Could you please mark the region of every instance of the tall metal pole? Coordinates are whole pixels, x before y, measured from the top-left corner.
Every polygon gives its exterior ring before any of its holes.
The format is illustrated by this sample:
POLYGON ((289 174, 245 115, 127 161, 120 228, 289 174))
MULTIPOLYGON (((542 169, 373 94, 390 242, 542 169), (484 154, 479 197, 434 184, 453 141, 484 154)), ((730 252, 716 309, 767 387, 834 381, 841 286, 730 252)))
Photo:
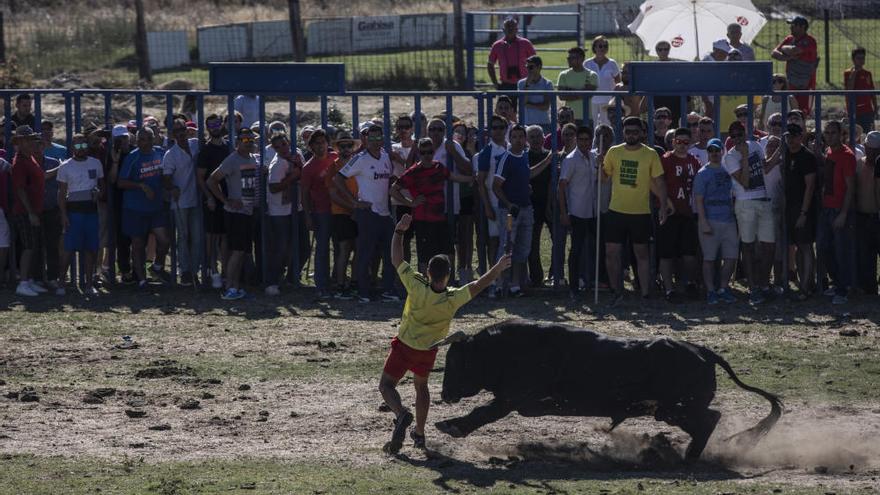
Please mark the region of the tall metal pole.
POLYGON ((301 17, 300 0, 288 0, 290 29, 294 60, 298 62, 305 62, 306 58, 305 40, 303 30, 303 26, 301 17))

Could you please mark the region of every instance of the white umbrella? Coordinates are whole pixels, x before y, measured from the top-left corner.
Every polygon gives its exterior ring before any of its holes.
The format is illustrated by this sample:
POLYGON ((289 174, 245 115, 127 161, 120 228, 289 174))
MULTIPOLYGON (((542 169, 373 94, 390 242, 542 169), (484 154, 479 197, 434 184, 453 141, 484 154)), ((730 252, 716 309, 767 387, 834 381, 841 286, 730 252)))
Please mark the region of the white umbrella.
POLYGON ((627 28, 639 37, 652 56, 656 56, 655 45, 661 40, 669 42, 671 46, 669 58, 681 60, 695 60, 710 52, 714 41, 726 38, 727 26, 735 22, 742 26, 742 42, 750 43, 766 23, 764 15, 756 9, 751 0, 649 0, 640 5, 640 13, 627 28))

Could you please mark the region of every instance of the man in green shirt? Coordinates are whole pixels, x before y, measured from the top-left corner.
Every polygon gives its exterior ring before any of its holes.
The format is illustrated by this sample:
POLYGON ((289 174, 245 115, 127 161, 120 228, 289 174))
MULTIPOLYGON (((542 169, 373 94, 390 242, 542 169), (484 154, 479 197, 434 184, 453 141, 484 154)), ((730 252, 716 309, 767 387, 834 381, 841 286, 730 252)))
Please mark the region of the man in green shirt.
MULTIPOLYGON (((598 85, 598 76, 595 72, 584 67, 585 53, 581 47, 574 47, 568 50, 567 62, 570 68, 559 73, 557 84, 558 91, 573 90, 595 90, 598 85)), ((580 96, 572 96, 560 95, 560 99, 565 102, 564 104, 570 107, 574 110, 575 122, 578 126, 584 125, 584 98, 580 96)))

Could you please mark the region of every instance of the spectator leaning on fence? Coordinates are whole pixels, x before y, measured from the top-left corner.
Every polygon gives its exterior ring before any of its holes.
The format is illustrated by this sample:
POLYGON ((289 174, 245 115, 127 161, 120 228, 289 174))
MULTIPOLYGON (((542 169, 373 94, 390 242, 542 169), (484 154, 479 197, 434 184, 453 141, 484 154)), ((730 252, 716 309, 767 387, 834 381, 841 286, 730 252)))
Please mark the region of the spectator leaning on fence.
POLYGON ((139 287, 146 287, 147 281, 145 269, 146 256, 145 252, 147 237, 151 232, 155 237, 157 259, 163 259, 168 250, 170 242, 168 230, 168 213, 165 209, 162 198, 162 152, 153 146, 154 134, 150 128, 145 127, 137 131, 137 148, 126 157, 117 184, 123 191, 122 231, 132 239, 132 255, 134 272, 138 280, 139 287))
POLYGON ((292 236, 292 213, 296 198, 293 194, 293 185, 301 176, 303 164, 298 151, 294 153, 291 148, 290 140, 285 132, 276 131, 270 138, 270 145, 275 153, 268 167, 267 182, 268 223, 269 233, 267 237, 268 271, 265 294, 271 296, 276 296, 280 294, 279 286, 286 269, 293 270, 286 261, 291 260, 292 236))
POLYGON ((21 251, 19 274, 20 280, 15 293, 22 296, 36 296, 40 293, 45 293, 46 289, 34 281, 34 257, 41 248, 41 216, 45 191, 45 174, 34 155, 36 148, 39 144, 40 136, 28 125, 21 125, 16 128, 13 141, 16 151, 12 165, 12 188, 14 196, 14 204, 12 210, 12 223, 21 251))
POLYGON ((331 172, 336 159, 335 153, 328 153, 329 142, 326 132, 322 129, 318 129, 311 134, 307 145, 313 156, 304 165, 302 175, 302 200, 306 224, 315 237, 315 258, 314 277, 319 299, 328 299, 332 297, 330 285, 330 250, 332 213, 329 193, 325 180, 331 172))
POLYGON ((195 139, 191 140, 187 138, 187 128, 184 120, 176 119, 172 125, 171 133, 174 143, 164 155, 162 163, 164 188, 171 195, 171 209, 174 216, 176 236, 177 259, 181 274, 180 285, 189 286, 199 283, 198 276, 202 266, 202 254, 204 242, 204 229, 202 214, 199 205, 200 198, 196 182, 196 160, 199 150, 199 142, 195 139))
POLYGON ((695 197, 695 207, 699 225, 699 238, 703 256, 702 271, 708 304, 713 305, 721 301, 728 303, 736 302, 736 297, 729 291, 729 284, 735 271, 739 252, 739 241, 732 199, 732 178, 723 167, 721 161, 725 151, 720 139, 714 138, 709 141, 706 148, 708 157, 706 165, 699 170, 694 181, 693 193, 695 197), (720 255, 722 260, 720 276, 716 285, 716 261, 720 255))
POLYGON ((503 22, 504 38, 493 43, 490 52, 487 65, 487 71, 492 84, 499 90, 512 90, 517 88, 518 81, 527 77, 526 60, 537 53, 529 39, 518 36, 518 21, 514 18, 508 18, 503 22), (495 63, 498 63, 501 74, 500 83, 495 71, 495 63))
MULTIPOLYGON (((540 125, 545 133, 551 132, 551 126, 549 112, 551 95, 543 95, 525 96, 524 101, 524 120, 522 123, 526 125, 531 125, 535 124, 540 125)), ((518 81, 517 85, 517 89, 523 91, 553 91, 553 83, 541 75, 543 64, 542 60, 538 55, 533 55, 527 59, 526 66, 528 73, 527 77, 518 81)))
MULTIPOLYGON (((72 140, 74 156, 63 163, 57 173, 58 190, 57 201, 60 208, 61 222, 64 234, 64 251, 61 266, 61 274, 67 273, 74 252, 80 252, 84 259, 83 278, 84 284, 82 288, 85 295, 96 296, 98 292, 93 283, 97 253, 99 245, 99 225, 97 205, 98 196, 105 187, 102 162, 88 155, 87 150, 88 146, 85 136, 78 134, 72 140)), ((59 286, 55 294, 64 295, 65 291, 63 286, 59 286)))
MULTIPOLYGON (((598 76, 595 72, 584 67, 585 55, 583 48, 578 46, 568 49, 567 61, 569 68, 560 72, 557 81, 557 90, 562 91, 595 90, 598 85, 598 76)), ((567 95, 559 95, 560 100, 573 109, 574 120, 577 125, 585 124, 584 105, 585 98, 581 96, 567 95)), ((589 103, 587 103, 587 118, 589 118, 589 103)))
POLYGON ((11 165, 4 159, 0 157, 0 284, 5 286, 7 270, 7 258, 11 241, 11 236, 10 227, 6 216, 6 212, 10 211, 10 206, 12 199, 9 194, 11 191, 10 185, 11 177, 10 179, 11 165))
MULTIPOLYGON (((831 121, 825 124, 822 135, 827 147, 822 165, 822 181, 821 208, 818 225, 816 246, 819 262, 830 274, 833 282, 833 290, 827 289, 826 295, 832 296, 832 304, 844 304, 848 302, 848 292, 853 285, 856 265, 854 257, 855 216, 854 212, 856 160, 855 155, 851 148, 843 143, 843 127, 840 121, 831 121)), ((820 270, 820 280, 825 276, 820 270)))
POLYGON ((45 187, 41 217, 41 246, 45 247, 36 253, 34 268, 34 277, 41 281, 47 281, 49 289, 58 289, 58 282, 61 273, 59 269, 61 250, 62 226, 58 200, 58 184, 55 178, 62 162, 44 154, 45 140, 40 139, 35 146, 34 156, 45 174, 45 187))
POLYGON ((15 127, 26 125, 31 127, 33 129, 36 123, 34 114, 32 113, 33 105, 33 100, 30 94, 24 93, 15 96, 15 112, 12 114, 11 119, 15 127))
POLYGON ((206 118, 205 123, 208 132, 207 141, 203 144, 198 156, 196 176, 198 185, 201 191, 204 202, 203 209, 206 244, 205 249, 207 272, 211 285, 215 289, 223 288, 222 277, 217 265, 221 263, 224 270, 227 266, 228 251, 225 233, 224 214, 222 206, 207 185, 207 179, 229 154, 229 147, 223 136, 223 120, 217 114, 211 114, 206 118))
POLYGON ((865 137, 865 149, 866 155, 864 160, 858 160, 856 172, 856 222, 855 230, 858 234, 856 250, 858 263, 857 275, 858 285, 866 295, 876 295, 878 289, 877 266, 877 258, 880 253, 880 219, 878 213, 877 189, 874 178, 877 160, 880 155, 880 132, 872 131, 865 137))
MULTIPOLYGON (((809 23, 806 18, 798 16, 788 21, 790 25, 791 34, 785 38, 771 53, 772 59, 786 61, 786 75, 790 89, 795 90, 816 89, 816 69, 819 61, 818 57, 816 40, 807 33, 809 23)), ((804 95, 797 95, 798 107, 808 114, 810 113, 812 97, 804 95)))
POLYGON ((552 154, 548 154, 543 160, 534 166, 530 166, 526 146, 526 128, 518 124, 510 131, 510 148, 499 160, 493 183, 493 190, 498 199, 499 207, 498 219, 500 236, 500 249, 512 254, 513 268, 508 293, 513 297, 521 296, 526 282, 526 266, 531 248, 534 214, 530 196, 530 179, 539 174, 551 163, 552 154), (508 230, 508 213, 511 217, 511 224, 508 230))
POLYGON ((43 155, 62 161, 70 157, 70 154, 67 148, 54 142, 54 123, 49 120, 42 120, 41 125, 41 133, 43 144, 43 155))
MULTIPOLYGON (((853 65, 844 72, 843 77, 846 90, 871 90, 875 89, 872 73, 864 68, 866 56, 866 49, 859 47, 852 50, 851 57, 853 65)), ((855 97, 856 106, 855 107, 856 123, 861 126, 864 132, 869 132, 874 130, 874 125, 878 107, 876 94, 855 97)), ((853 111, 850 105, 849 97, 847 100, 847 108, 849 114, 853 111)))
POLYGON ((235 151, 227 156, 208 178, 208 187, 215 197, 223 204, 224 214, 224 224, 229 251, 228 265, 225 269, 226 279, 226 289, 222 296, 223 300, 234 300, 244 298, 247 294, 241 287, 241 279, 246 255, 250 257, 254 242, 253 233, 254 211, 257 199, 258 188, 256 174, 260 158, 255 154, 256 146, 254 134, 249 128, 243 127, 237 133, 235 151), (226 184, 225 193, 220 186, 220 180, 226 184))
POLYGON ((382 280, 383 288, 382 299, 392 301, 400 301, 394 287, 395 282, 394 271, 390 258, 390 243, 394 227, 389 208, 389 183, 393 170, 390 158, 383 149, 384 133, 382 126, 372 125, 367 129, 367 147, 348 162, 334 178, 336 188, 347 200, 356 205, 355 216, 358 228, 356 266, 356 274, 359 287, 359 302, 364 303, 371 302, 369 268, 375 253, 381 256, 383 267, 382 280), (355 177, 358 187, 358 199, 353 198, 346 186, 346 179, 355 177))

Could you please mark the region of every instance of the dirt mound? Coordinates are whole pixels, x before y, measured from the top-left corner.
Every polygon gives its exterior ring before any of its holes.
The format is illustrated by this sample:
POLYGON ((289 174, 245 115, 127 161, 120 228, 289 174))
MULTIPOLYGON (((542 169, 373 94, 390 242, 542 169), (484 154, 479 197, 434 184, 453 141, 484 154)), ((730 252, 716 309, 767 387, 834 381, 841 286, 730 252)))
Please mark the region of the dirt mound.
POLYGON ((191 376, 195 374, 193 368, 182 366, 178 366, 176 361, 172 360, 158 360, 151 363, 151 367, 145 368, 136 372, 135 377, 139 379, 154 379, 181 376, 191 376))

